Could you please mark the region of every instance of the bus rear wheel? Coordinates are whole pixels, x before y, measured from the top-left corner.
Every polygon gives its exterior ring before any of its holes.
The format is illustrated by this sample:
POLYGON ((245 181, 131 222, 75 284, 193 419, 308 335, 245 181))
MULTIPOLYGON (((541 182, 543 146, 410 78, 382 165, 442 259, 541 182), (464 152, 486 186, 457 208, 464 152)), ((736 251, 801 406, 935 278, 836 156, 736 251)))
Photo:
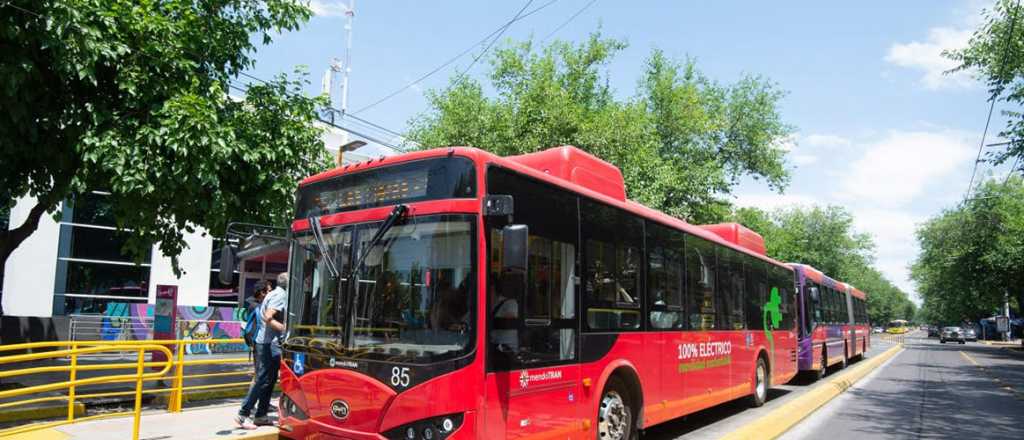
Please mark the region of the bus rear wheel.
POLYGON ((598 440, 634 440, 638 438, 638 433, 634 424, 635 411, 630 400, 630 394, 622 382, 617 378, 612 377, 609 381, 602 396, 598 410, 598 440))
POLYGON ((763 357, 758 356, 754 377, 754 391, 749 400, 750 407, 760 407, 766 402, 769 384, 770 383, 767 365, 763 357))

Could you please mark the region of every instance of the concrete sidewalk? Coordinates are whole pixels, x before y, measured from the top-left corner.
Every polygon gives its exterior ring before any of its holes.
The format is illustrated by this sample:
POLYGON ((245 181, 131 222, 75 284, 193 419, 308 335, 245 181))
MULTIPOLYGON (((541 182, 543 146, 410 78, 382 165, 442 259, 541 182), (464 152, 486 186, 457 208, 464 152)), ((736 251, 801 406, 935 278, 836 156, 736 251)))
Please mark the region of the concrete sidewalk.
MULTIPOLYGON (((179 413, 169 413, 165 411, 147 411, 143 413, 140 425, 140 440, 185 440, 228 439, 265 440, 278 439, 278 429, 273 427, 261 427, 256 430, 244 430, 237 427, 232 419, 240 406, 240 402, 223 405, 185 410, 179 413)), ((40 440, 131 439, 134 417, 128 416, 82 422, 69 425, 41 430, 9 437, 10 440, 40 440)))

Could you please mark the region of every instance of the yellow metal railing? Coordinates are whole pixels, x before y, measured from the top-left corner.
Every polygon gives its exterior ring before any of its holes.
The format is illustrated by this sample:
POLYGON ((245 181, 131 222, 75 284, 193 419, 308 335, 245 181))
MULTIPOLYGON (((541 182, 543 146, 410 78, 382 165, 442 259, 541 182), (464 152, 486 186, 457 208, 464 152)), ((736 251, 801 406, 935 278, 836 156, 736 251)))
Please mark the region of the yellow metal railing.
POLYGON ((0 356, 0 365, 51 359, 69 359, 68 365, 42 366, 0 371, 0 379, 46 373, 69 373, 67 381, 0 391, 0 400, 65 389, 66 395, 39 397, 0 403, 0 410, 46 402, 67 401, 67 416, 64 420, 26 425, 0 431, 0 437, 88 420, 128 415, 134 415, 133 439, 138 439, 143 394, 168 394, 167 409, 172 412, 181 412, 185 392, 249 386, 253 371, 249 357, 198 359, 184 360, 185 346, 197 344, 243 344, 243 339, 210 339, 206 340, 78 341, 61 341, 0 345, 0 352, 47 350, 34 353, 0 356), (134 411, 75 418, 75 403, 83 399, 134 395, 134 411), (126 362, 79 364, 80 355, 110 353, 113 352, 136 352, 136 362, 126 362), (112 383, 135 383, 135 390, 129 391, 79 393, 79 387, 112 383), (186 368, 207 365, 232 365, 243 364, 248 368, 224 372, 185 374, 186 368), (222 377, 246 376, 247 381, 216 384, 185 386, 185 381, 191 379, 222 377), (83 379, 78 377, 80 372, 122 370, 135 368, 134 374, 113 374, 83 379), (171 379, 172 387, 159 389, 143 389, 144 382, 171 379), (165 360, 146 360, 146 353, 162 353, 165 360), (160 368, 155 372, 145 373, 147 368, 160 368))
POLYGON ((881 340, 891 343, 896 344, 905 344, 905 334, 901 334, 881 333, 879 336, 881 340))

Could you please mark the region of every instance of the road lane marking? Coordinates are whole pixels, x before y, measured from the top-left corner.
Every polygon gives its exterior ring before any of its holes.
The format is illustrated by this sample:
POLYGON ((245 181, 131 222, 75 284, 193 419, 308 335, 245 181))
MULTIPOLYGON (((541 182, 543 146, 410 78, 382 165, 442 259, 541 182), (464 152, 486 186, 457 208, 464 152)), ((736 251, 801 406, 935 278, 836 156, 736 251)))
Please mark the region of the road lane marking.
POLYGON ((981 368, 984 369, 981 365, 963 351, 960 351, 960 353, 963 357, 976 366, 981 368))
POLYGON ((993 373, 989 371, 989 369, 981 365, 970 356, 963 351, 959 353, 966 359, 981 370, 986 375, 998 384, 998 388, 1002 389, 1012 394, 1016 399, 1024 401, 1024 393, 1018 391, 993 373))

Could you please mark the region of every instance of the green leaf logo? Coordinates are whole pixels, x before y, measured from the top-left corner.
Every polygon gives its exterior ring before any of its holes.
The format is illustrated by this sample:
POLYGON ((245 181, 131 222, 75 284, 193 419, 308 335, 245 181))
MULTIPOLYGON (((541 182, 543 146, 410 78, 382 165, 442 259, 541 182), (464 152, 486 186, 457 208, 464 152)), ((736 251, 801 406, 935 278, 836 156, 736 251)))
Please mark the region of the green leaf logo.
POLYGON ((782 317, 780 309, 781 299, 777 286, 771 289, 769 301, 763 305, 762 309, 763 325, 766 338, 769 342, 771 352, 770 356, 774 356, 774 344, 773 335, 771 331, 779 326, 782 317))

